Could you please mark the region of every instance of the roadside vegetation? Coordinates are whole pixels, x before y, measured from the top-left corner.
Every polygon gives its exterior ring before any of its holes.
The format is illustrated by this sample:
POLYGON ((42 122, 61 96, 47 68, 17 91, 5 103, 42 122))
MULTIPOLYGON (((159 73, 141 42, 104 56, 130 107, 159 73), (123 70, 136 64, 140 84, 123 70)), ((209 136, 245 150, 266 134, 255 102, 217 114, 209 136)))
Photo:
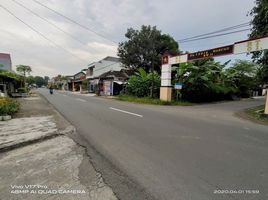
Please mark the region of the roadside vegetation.
MULTIPOLYGON (((182 90, 173 90, 172 102, 192 102, 196 103, 238 99, 251 97, 254 93, 261 94, 263 89, 268 83, 268 51, 260 51, 252 53, 252 57, 253 61, 241 60, 229 61, 225 63, 216 62, 213 58, 200 60, 186 63, 182 63, 172 66, 172 84, 179 83, 183 83, 182 90)), ((171 36, 163 33, 154 26, 148 26, 142 25, 139 31, 132 28, 128 29, 125 35, 126 41, 120 43, 118 49, 118 55, 126 68, 135 72, 129 79, 118 99, 122 100, 158 104, 165 104, 159 100, 160 91, 161 55, 167 52, 172 55, 183 53, 188 53, 180 51, 178 42, 171 36)), ((256 0, 255 5, 249 14, 253 17, 251 24, 253 28, 249 38, 254 38, 267 36, 268 32, 267 16, 268 8, 265 0, 256 0)))
POLYGON ((238 116, 245 119, 262 124, 268 125, 268 116, 264 115, 264 105, 260 106, 252 108, 246 109, 237 113, 238 116))
MULTIPOLYGON (((187 63, 183 63, 172 66, 172 84, 179 82, 184 84, 182 88, 179 92, 174 89, 172 98, 173 102, 207 102, 225 100, 230 100, 240 98, 247 98, 251 96, 253 91, 261 93, 262 87, 264 81, 260 75, 263 68, 261 64, 245 60, 237 60, 231 64, 230 61, 222 64, 211 58, 187 63)), ((171 36, 163 34, 156 27, 146 26, 142 26, 140 30, 128 29, 126 36, 128 40, 120 44, 118 50, 118 55, 123 63, 128 69, 133 70, 134 75, 130 76, 128 81, 118 99, 140 102, 158 104, 165 104, 159 100, 161 81, 160 76, 161 68, 160 57, 167 49, 171 49, 173 54, 180 53, 178 44, 171 36)))
POLYGON ((194 104, 189 102, 183 101, 172 101, 170 102, 162 101, 158 98, 144 97, 140 97, 128 95, 122 94, 117 96, 116 95, 116 99, 121 101, 125 101, 137 103, 146 104, 163 105, 175 105, 186 106, 190 106, 194 104))
POLYGON ((47 76, 43 77, 39 76, 28 76, 26 80, 26 81, 28 84, 29 85, 36 85, 38 87, 47 86, 48 84, 49 77, 47 76))
POLYGON ((20 105, 18 101, 14 99, 6 97, 0 97, 0 116, 11 115, 12 115, 18 111, 20 107, 20 105))
POLYGON ((4 70, 0 70, 0 76, 2 76, 14 79, 17 81, 22 81, 23 77, 13 72, 8 71, 4 70))

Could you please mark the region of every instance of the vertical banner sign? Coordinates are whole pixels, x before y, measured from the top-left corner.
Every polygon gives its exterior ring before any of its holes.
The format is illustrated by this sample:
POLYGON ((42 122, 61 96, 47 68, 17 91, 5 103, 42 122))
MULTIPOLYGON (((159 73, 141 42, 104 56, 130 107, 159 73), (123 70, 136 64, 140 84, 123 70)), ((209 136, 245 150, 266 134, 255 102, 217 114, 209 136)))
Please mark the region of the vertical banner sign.
POLYGON ((170 56, 166 54, 162 56, 162 62, 161 77, 161 86, 171 86, 171 65, 169 63, 169 58, 170 56))
POLYGON ((168 55, 164 55, 162 58, 162 65, 170 63, 169 62, 169 56, 168 55))
POLYGON ((163 65, 162 64, 161 77, 161 86, 171 86, 171 65, 167 64, 163 65))

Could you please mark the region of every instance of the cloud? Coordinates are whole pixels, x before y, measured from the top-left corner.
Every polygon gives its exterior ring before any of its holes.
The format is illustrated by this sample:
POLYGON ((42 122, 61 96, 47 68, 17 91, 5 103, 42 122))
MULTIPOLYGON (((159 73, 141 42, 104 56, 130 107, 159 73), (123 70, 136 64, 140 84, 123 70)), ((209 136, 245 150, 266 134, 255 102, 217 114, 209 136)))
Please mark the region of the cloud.
MULTIPOLYGON (((138 0, 76 0, 72 1, 58 0, 43 0, 42 3, 58 11, 97 32, 111 40, 119 42, 125 39, 124 35, 128 27, 139 28, 142 24, 149 25, 155 25, 165 33, 171 34, 176 40, 208 32, 249 21, 250 19, 246 15, 254 5, 254 0, 227 0, 223 1, 205 0, 200 1, 192 0, 171 0, 167 1, 159 0, 150 1, 138 0)), ((71 54, 62 49, 55 46, 37 34, 5 11, 1 9, 0 16, 1 21, 0 26, 0 35, 1 41, 0 52, 6 52, 11 53, 13 65, 22 64, 26 64, 32 66, 34 70, 34 74, 54 76, 58 74, 73 74, 84 68, 90 63, 101 59, 107 56, 116 56, 117 46, 93 33, 85 30, 39 5, 30 0, 17 0, 30 9, 31 9, 52 22, 68 33, 80 40, 82 44, 74 40, 69 36, 63 33, 30 13, 16 4, 12 1, 2 1, 1 4, 9 9, 20 18, 43 34, 48 38, 64 48, 71 53, 71 54)), ((206 48, 210 48, 243 39, 247 37, 247 32, 238 34, 190 43, 180 44, 182 50, 194 51, 206 48)))

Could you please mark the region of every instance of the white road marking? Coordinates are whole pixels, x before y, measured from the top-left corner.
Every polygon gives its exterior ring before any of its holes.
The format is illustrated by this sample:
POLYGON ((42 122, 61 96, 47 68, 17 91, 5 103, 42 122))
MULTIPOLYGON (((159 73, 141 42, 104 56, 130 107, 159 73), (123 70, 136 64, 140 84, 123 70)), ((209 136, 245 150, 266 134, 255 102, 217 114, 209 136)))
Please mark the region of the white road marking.
POLYGON ((61 95, 66 97, 68 95, 63 94, 61 95))
POLYGON ((141 115, 134 113, 126 111, 119 109, 111 107, 109 107, 109 109, 121 112, 132 115, 140 117, 143 117, 143 115, 141 115))
POLYGON ((82 102, 86 102, 86 100, 78 98, 74 98, 77 100, 82 102))

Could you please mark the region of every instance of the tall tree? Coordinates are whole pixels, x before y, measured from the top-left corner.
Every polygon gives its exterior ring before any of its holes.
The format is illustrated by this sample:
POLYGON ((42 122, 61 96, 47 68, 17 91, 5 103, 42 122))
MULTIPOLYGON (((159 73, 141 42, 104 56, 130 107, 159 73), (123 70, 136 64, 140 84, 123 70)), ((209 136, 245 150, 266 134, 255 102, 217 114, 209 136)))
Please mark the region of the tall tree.
POLYGON ((46 86, 48 84, 49 78, 48 76, 44 76, 45 84, 46 86))
POLYGON ((118 51, 118 55, 121 59, 122 63, 129 68, 136 70, 141 67, 147 72, 151 72, 152 76, 150 91, 150 96, 153 97, 154 85, 154 71, 160 72, 161 59, 161 55, 166 51, 172 54, 179 53, 178 44, 170 35, 164 34, 154 26, 147 26, 143 25, 140 30, 135 30, 132 28, 128 28, 126 35, 127 41, 119 43, 118 51))
POLYGON ((136 30, 130 27, 125 35, 127 41, 119 43, 118 51, 117 55, 121 58, 121 62, 128 67, 136 70, 142 67, 147 73, 153 69, 160 71, 161 59, 161 54, 167 51, 173 54, 179 53, 178 44, 175 39, 170 36, 166 34, 162 34, 161 31, 156 28, 156 26, 147 26, 143 25, 140 30, 136 30))
POLYGON ((34 77, 35 81, 35 84, 39 87, 43 86, 44 84, 45 86, 45 81, 43 77, 37 76, 34 77))
POLYGON ((31 76, 28 76, 26 79, 27 83, 30 85, 35 84, 35 77, 31 76))
POLYGON ((256 78, 257 73, 259 69, 259 65, 250 61, 244 60, 236 60, 234 64, 225 71, 226 76, 226 80, 230 83, 231 83, 238 89, 237 94, 238 96, 243 97, 249 97, 250 95, 250 90, 252 90, 257 89, 259 85, 259 81, 256 78))
POLYGON ((24 78, 23 79, 24 86, 25 86, 26 78, 26 74, 31 74, 29 73, 33 71, 32 70, 30 66, 24 65, 17 65, 16 68, 17 72, 18 72, 22 75, 23 75, 24 78))
MULTIPOLYGON (((251 22, 252 26, 252 30, 250 35, 250 38, 262 37, 268 35, 268 0, 255 0, 255 5, 251 11, 249 15, 253 16, 253 20, 251 22)), ((263 84, 264 83, 268 83, 268 49, 264 51, 254 52, 252 56, 254 60, 260 64, 262 64, 262 66, 259 72, 259 77, 263 84)))

